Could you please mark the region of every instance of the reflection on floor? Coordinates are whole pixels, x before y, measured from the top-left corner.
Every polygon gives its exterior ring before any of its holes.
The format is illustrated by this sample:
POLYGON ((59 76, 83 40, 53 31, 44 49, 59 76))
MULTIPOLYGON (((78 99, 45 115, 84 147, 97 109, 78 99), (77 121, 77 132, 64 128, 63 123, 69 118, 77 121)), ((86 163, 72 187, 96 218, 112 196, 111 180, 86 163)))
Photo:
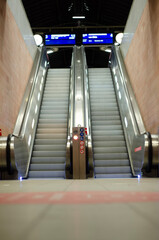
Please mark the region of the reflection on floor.
POLYGON ((146 178, 138 179, 101 179, 97 180, 93 179, 87 180, 35 180, 13 181, 0 181, 0 239, 3 240, 29 240, 34 239, 43 240, 48 239, 61 240, 65 239, 74 240, 86 239, 97 240, 126 240, 137 239, 149 240, 159 240, 159 179, 150 179, 146 178))

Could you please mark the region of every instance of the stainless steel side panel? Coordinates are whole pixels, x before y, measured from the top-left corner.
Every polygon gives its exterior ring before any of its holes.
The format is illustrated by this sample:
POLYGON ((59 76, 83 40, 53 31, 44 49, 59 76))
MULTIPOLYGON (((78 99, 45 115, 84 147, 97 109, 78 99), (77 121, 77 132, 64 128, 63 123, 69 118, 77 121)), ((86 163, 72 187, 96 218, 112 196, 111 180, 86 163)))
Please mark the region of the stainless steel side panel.
POLYGON ((141 170, 144 163, 144 158, 146 150, 146 133, 145 129, 139 109, 129 81, 128 75, 125 68, 124 64, 119 53, 119 49, 115 48, 112 49, 112 53, 110 61, 111 61, 111 70, 115 89, 119 107, 122 122, 126 141, 128 150, 131 167, 133 175, 136 176, 141 174, 141 170))
POLYGON ((39 61, 38 60, 35 64, 39 64, 38 70, 34 72, 35 76, 31 78, 34 79, 32 83, 32 88, 31 86, 30 93, 26 88, 27 94, 25 92, 25 97, 24 102, 26 100, 27 104, 23 107, 23 112, 21 108, 19 114, 13 135, 14 143, 14 153, 15 161, 17 168, 18 172, 18 176, 21 177, 25 178, 27 177, 32 151, 35 135, 38 119, 39 112, 44 88, 47 71, 47 61, 46 54, 45 50, 43 50, 42 55, 39 61), (23 117, 20 116, 22 115, 23 117))

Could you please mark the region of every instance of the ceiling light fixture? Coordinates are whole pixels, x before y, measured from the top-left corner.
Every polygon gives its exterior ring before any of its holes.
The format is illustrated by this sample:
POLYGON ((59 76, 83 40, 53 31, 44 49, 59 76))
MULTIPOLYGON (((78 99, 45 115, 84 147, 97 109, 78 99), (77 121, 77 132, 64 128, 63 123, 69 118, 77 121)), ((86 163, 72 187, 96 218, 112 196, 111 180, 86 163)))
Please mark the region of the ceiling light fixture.
POLYGON ((47 54, 50 54, 54 52, 54 51, 50 49, 51 50, 47 50, 47 54))
POLYGON ((110 53, 111 53, 111 50, 112 49, 108 48, 104 51, 110 53))
POLYGON ((118 33, 116 36, 116 42, 120 44, 121 44, 123 37, 123 33, 118 33))
POLYGON ((85 16, 72 16, 73 19, 85 19, 85 16))
POLYGON ((34 37, 36 45, 39 46, 43 43, 43 39, 41 35, 37 34, 35 34, 34 37))

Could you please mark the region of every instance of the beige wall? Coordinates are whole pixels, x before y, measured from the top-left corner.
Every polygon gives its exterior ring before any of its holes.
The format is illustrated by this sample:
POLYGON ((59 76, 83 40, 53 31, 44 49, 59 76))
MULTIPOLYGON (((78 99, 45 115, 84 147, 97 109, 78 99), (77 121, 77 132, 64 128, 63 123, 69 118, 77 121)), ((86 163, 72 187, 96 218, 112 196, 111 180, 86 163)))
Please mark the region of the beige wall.
POLYGON ((25 89, 31 69, 33 62, 33 60, 27 48, 26 44, 22 35, 17 25, 10 9, 8 5, 5 0, 1 0, 0 7, 0 129, 2 129, 2 135, 5 136, 13 131, 15 123, 18 113, 21 102, 25 89))
POLYGON ((157 133, 159 125, 159 0, 149 0, 146 5, 143 12, 132 40, 125 58, 125 62, 136 97, 146 128, 146 130, 152 133, 157 133))

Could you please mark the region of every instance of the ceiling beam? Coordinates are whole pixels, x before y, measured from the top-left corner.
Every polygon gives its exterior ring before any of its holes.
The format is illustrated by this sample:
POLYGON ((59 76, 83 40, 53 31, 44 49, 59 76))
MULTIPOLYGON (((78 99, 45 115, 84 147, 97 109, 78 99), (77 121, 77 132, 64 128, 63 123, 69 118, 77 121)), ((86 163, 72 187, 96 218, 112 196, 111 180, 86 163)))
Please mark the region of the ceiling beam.
POLYGON ((79 25, 81 26, 72 26, 66 27, 68 26, 62 27, 32 27, 32 29, 35 33, 35 31, 40 32, 50 32, 54 30, 58 30, 69 29, 67 30, 71 29, 69 30, 80 29, 86 29, 84 30, 89 29, 114 29, 118 30, 119 29, 123 29, 126 27, 123 25, 115 26, 105 25, 105 26, 103 25, 99 26, 101 25, 95 26, 97 25, 93 26, 85 26, 79 25))

